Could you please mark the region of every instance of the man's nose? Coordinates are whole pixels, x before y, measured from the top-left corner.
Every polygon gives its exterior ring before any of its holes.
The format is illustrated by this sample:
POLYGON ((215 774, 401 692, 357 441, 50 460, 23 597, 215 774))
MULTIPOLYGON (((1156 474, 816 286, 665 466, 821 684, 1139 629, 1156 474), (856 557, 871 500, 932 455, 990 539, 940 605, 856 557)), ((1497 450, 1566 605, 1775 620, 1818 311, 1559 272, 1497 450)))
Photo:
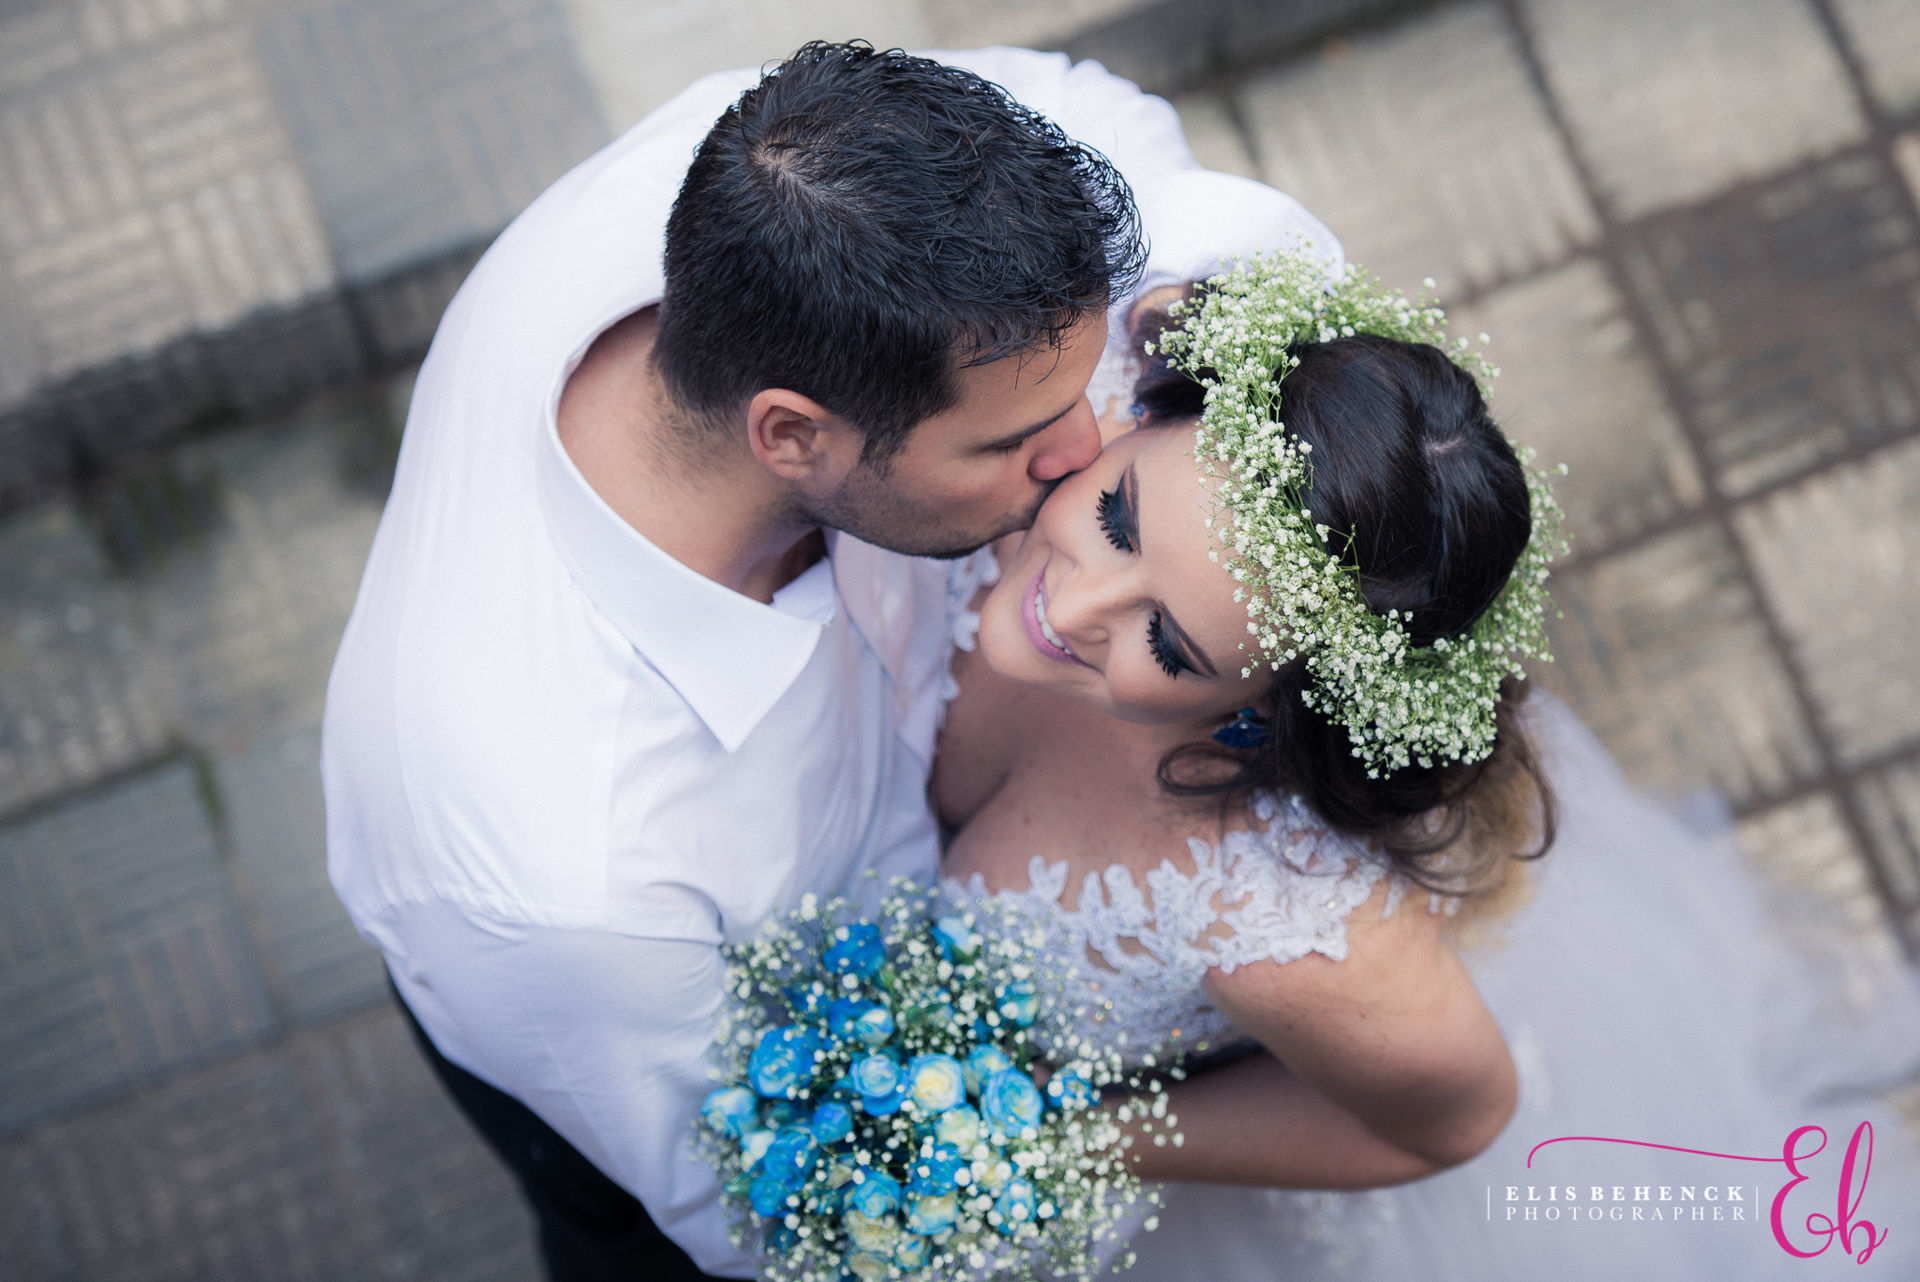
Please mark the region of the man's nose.
POLYGON ((1099 453, 1101 448, 1098 425, 1089 402, 1083 397, 1075 408, 1040 434, 1038 447, 1030 457, 1028 468, 1030 478, 1045 483, 1051 483, 1088 466, 1099 453))

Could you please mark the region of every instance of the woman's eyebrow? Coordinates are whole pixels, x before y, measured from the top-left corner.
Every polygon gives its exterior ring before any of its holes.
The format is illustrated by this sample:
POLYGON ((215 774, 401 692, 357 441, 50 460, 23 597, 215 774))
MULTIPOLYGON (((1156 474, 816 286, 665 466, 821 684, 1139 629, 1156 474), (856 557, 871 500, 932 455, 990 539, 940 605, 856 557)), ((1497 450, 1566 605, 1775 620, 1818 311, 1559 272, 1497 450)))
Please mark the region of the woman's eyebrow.
MULTIPOLYGON (((1217 670, 1211 660, 1183 629, 1169 608, 1162 602, 1160 609, 1163 631, 1175 642, 1185 662, 1208 678, 1217 677, 1217 670)), ((1123 521, 1133 539, 1135 547, 1145 552, 1140 540, 1141 521, 1139 516, 1137 464, 1130 462, 1122 478, 1120 492, 1123 521)))

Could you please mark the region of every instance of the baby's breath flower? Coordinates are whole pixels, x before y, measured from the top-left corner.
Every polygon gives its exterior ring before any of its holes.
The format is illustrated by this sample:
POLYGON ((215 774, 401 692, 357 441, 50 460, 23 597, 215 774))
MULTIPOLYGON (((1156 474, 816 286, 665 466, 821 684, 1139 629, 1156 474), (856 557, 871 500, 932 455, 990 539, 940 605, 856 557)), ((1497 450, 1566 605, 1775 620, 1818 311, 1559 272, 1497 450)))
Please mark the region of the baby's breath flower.
POLYGON ((1499 373, 1463 339, 1450 345, 1441 308, 1385 291, 1374 277, 1353 268, 1329 285, 1321 262, 1302 253, 1276 252, 1248 259, 1205 282, 1198 296, 1172 306, 1181 327, 1162 334, 1158 344, 1173 366, 1190 372, 1203 384, 1205 408, 1195 434, 1194 455, 1204 473, 1219 480, 1213 521, 1233 579, 1256 589, 1234 594, 1248 608, 1253 660, 1241 674, 1304 656, 1310 680, 1301 696, 1307 705, 1347 728, 1352 751, 1373 778, 1416 763, 1480 761, 1493 752, 1498 689, 1506 675, 1524 676, 1523 659, 1550 660, 1544 625, 1549 562, 1566 551, 1560 512, 1545 475, 1531 467, 1532 451, 1517 448, 1529 489, 1533 534, 1503 589, 1462 638, 1414 647, 1403 616, 1372 612, 1361 595, 1358 569, 1343 549, 1330 550, 1330 529, 1314 522, 1304 499, 1311 486, 1310 445, 1287 434, 1280 415, 1281 383, 1299 361, 1288 349, 1303 343, 1363 333, 1438 347, 1485 384, 1499 373))

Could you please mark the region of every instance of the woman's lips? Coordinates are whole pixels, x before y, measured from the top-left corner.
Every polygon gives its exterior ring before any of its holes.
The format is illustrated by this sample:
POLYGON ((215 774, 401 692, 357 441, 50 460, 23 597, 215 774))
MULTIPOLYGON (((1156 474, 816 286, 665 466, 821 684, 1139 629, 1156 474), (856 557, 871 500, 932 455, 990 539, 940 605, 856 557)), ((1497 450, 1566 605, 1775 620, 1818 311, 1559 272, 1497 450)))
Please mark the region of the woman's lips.
POLYGON ((1058 643, 1047 635, 1049 625, 1044 622, 1044 578, 1049 558, 1036 576, 1023 600, 1022 621, 1030 641, 1041 654, 1054 661, 1079 666, 1087 666, 1063 643, 1058 643))

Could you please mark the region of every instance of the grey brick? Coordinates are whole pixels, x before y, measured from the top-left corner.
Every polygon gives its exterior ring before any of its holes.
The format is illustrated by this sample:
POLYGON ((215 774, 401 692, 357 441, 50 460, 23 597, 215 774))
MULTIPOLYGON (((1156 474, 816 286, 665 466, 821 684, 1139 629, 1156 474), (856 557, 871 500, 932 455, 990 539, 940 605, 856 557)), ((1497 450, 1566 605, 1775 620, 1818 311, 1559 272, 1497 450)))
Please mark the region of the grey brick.
POLYGON ((597 109, 565 39, 565 23, 553 0, 492 0, 480 5, 453 0, 349 0, 306 6, 264 19, 256 30, 265 65, 318 203, 335 259, 344 278, 355 283, 493 235, 549 183, 604 140, 597 109))
POLYGON ((1646 220, 1626 236, 1622 258, 1630 285, 1653 319, 1655 339, 1688 400, 1723 489, 1736 496, 1920 425, 1920 240, 1909 201, 1879 160, 1853 152, 1758 188, 1741 189, 1694 209, 1646 220))
POLYGON ((1542 669, 1542 681, 1565 696, 1638 784, 1678 796, 1716 787, 1738 802, 1789 788, 1819 771, 1819 756, 1732 549, 1714 524, 1704 518, 1642 546, 1555 577, 1554 601, 1565 616, 1549 625, 1556 662, 1542 669))
POLYGON ((1913 662, 1913 638, 1920 633, 1920 603, 1913 591, 1915 565, 1920 563, 1920 441, 1908 441, 1854 465, 1837 468, 1739 510, 1735 521, 1766 593, 1791 640, 1823 718, 1842 758, 1855 762, 1920 739, 1920 667, 1913 662))
POLYGON ((317 404, 279 424, 182 450, 176 455, 182 468, 208 465, 218 477, 226 521, 197 549, 176 556, 139 579, 138 588, 150 622, 154 664, 170 681, 186 737, 219 753, 238 748, 254 736, 318 722, 330 663, 357 587, 378 514, 377 502, 346 483, 341 464, 342 420, 379 410, 351 397, 317 404))
POLYGON ((76 507, 65 503, 29 510, 0 523, 0 692, 0 814, 87 785, 162 752, 177 721, 177 706, 145 643, 145 623, 133 592, 114 576, 76 507))
POLYGON ((1395 286, 1412 292, 1429 275, 1439 280, 1443 294, 1499 283, 1560 261, 1596 237, 1599 226, 1528 78, 1512 33, 1496 8, 1475 4, 1446 9, 1250 80, 1239 99, 1265 180, 1300 199, 1340 236, 1350 255, 1395 286))
POLYGON ((506 1173, 465 1125, 410 1044, 396 1012, 389 1008, 184 1077, 118 1104, 57 1123, 0 1146, 0 1179, 10 1192, 0 1203, 0 1253, 11 1277, 40 1282, 257 1282, 260 1278, 351 1279, 355 1282, 515 1282, 537 1276, 529 1217, 506 1173))
POLYGON ((1704 491, 1689 450, 1619 297, 1597 261, 1583 257, 1563 268, 1505 288, 1450 316, 1453 333, 1470 337, 1486 331, 1493 341, 1485 350, 1501 370, 1490 406, 1508 435, 1537 449, 1539 466, 1568 465, 1570 474, 1554 483, 1578 552, 1591 552, 1699 504, 1704 491))
POLYGON ((386 975, 376 950, 356 933, 327 880, 324 814, 320 789, 317 727, 301 727, 282 734, 262 738, 215 761, 215 783, 235 854, 243 893, 255 915, 270 983, 285 1001, 296 1024, 317 1024, 387 1001, 386 975))
POLYGON ((1861 140, 1866 132, 1836 54, 1803 0, 1623 0, 1602 6, 1580 0, 1522 0, 1550 86, 1597 181, 1618 214, 1630 217, 1698 199, 1741 181, 1774 173, 1861 140))
POLYGON ((1875 849, 1875 856, 1885 873, 1896 904, 1906 907, 1920 907, 1920 762, 1910 761, 1886 768, 1857 782, 1856 788, 1875 849))
POLYGON ((31 1049, 4 1060, 5 1088, 0 1090, 0 1134, 10 1133, 144 1082, 240 1051, 275 1032, 274 1018, 241 925, 190 768, 177 764, 133 778, 102 793, 0 830, 0 860, 9 866, 9 879, 33 896, 30 927, 17 916, 9 922, 7 957, 0 969, 0 1008, 12 1026, 7 1045, 31 1049))
POLYGON ((1841 22, 1853 51, 1862 64, 1879 108, 1890 113, 1906 113, 1920 106, 1920 9, 1907 0, 1832 0, 1834 9, 1841 22))
POLYGON ((1868 950, 1886 962, 1900 955, 1886 911, 1871 880, 1866 860, 1849 833, 1833 795, 1818 793, 1807 798, 1749 816, 1737 826, 1741 846, 1771 879, 1798 896, 1796 911, 1784 917, 1786 930, 1827 931, 1830 937, 1844 937, 1856 948, 1868 950))

